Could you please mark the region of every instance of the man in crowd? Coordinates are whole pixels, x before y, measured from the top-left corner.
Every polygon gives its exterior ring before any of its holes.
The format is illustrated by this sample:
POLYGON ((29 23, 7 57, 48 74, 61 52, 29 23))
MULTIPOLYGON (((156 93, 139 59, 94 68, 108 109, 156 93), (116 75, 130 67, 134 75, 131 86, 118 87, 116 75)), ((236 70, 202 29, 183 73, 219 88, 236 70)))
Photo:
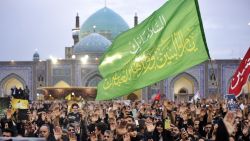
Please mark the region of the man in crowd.
POLYGON ((55 137, 54 136, 51 132, 50 127, 50 126, 45 124, 40 127, 38 137, 43 138, 44 138, 48 141, 56 141, 55 137))
MULTIPOLYGON (((17 119, 10 110, 6 110, 6 116, 1 119, 1 129, 5 136, 16 136, 17 133, 23 136, 40 137, 50 140, 72 140, 83 141, 88 140, 93 141, 100 140, 109 141, 113 140, 120 141, 142 141, 146 140, 161 141, 180 141, 190 140, 194 141, 203 140, 228 141, 229 137, 235 140, 244 141, 249 141, 250 137, 250 115, 248 108, 240 109, 233 111, 228 110, 227 102, 223 100, 209 100, 203 99, 195 103, 176 103, 172 101, 166 100, 159 101, 157 104, 136 102, 129 105, 123 102, 124 101, 116 102, 91 103, 91 109, 88 109, 89 105, 79 105, 79 103, 68 104, 64 101, 33 101, 30 108, 29 118, 24 122, 17 119), (19 131, 27 128, 18 128, 27 126, 27 124, 32 125, 28 133, 19 131), (13 132, 3 132, 9 129, 10 127, 13 132), (67 107, 71 107, 70 112, 68 111, 67 107)), ((248 107, 250 104, 239 99, 236 103, 239 105, 244 103, 244 107, 248 107)))
POLYGON ((80 123, 81 117, 80 113, 79 112, 79 105, 77 103, 73 103, 75 104, 72 104, 71 108, 72 106, 72 113, 71 111, 68 115, 68 119, 69 123, 78 124, 80 123))
POLYGON ((2 137, 13 137, 14 136, 13 131, 9 128, 5 128, 7 129, 3 129, 2 133, 2 137))

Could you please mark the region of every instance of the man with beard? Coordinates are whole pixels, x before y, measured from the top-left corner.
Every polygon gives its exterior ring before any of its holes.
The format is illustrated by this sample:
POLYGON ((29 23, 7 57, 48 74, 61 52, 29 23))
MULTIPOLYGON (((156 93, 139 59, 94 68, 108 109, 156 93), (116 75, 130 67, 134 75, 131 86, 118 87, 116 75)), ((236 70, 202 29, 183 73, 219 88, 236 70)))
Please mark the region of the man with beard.
POLYGON ((194 124, 194 137, 197 138, 197 139, 201 137, 201 134, 200 134, 203 130, 204 129, 200 126, 200 122, 199 119, 195 119, 194 124))
POLYGON ((53 134, 52 136, 49 125, 45 124, 44 124, 40 127, 38 137, 43 138, 44 138, 48 141, 56 141, 55 137, 54 136, 53 134))
POLYGON ((179 141, 180 139, 180 132, 178 128, 179 127, 173 127, 171 133, 171 135, 173 139, 173 141, 179 141))

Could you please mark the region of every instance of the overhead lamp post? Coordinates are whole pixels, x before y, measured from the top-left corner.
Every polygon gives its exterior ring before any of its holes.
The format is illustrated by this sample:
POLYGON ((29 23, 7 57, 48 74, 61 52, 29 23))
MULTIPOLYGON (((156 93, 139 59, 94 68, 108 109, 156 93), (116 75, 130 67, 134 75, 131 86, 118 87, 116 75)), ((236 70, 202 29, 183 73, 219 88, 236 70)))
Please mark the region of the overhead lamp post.
POLYGON ((86 64, 89 58, 89 55, 85 55, 85 56, 81 58, 81 62, 84 64, 86 64))

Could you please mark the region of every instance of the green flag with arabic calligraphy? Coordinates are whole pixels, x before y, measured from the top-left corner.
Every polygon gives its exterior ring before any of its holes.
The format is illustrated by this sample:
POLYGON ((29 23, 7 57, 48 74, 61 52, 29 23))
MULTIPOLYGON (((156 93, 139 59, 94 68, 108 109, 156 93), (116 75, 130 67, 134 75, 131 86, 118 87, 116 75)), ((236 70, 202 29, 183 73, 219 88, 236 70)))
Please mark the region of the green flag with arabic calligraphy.
POLYGON ((117 37, 109 49, 104 55, 99 65, 99 70, 104 79, 98 84, 98 88, 96 100, 106 100, 122 96, 144 87, 182 72, 193 66, 197 65, 210 58, 209 55, 201 20, 197 0, 169 0, 149 17, 140 24, 117 37))

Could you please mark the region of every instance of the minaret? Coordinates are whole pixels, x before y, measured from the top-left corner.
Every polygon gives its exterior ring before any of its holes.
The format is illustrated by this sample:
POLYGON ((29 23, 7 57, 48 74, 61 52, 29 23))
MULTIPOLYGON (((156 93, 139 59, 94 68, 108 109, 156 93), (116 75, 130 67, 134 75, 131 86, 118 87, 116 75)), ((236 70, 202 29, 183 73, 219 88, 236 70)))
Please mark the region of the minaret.
POLYGON ((79 27, 80 23, 80 19, 78 13, 77 14, 75 22, 75 27, 76 28, 72 29, 72 36, 74 41, 74 45, 79 42, 79 33, 80 27, 79 29, 80 25, 79 27))
POLYGON ((79 25, 80 21, 78 13, 77 13, 75 26, 76 29, 79 29, 79 25))
POLYGON ((134 28, 138 23, 138 18, 137 13, 135 13, 134 20, 134 28))

